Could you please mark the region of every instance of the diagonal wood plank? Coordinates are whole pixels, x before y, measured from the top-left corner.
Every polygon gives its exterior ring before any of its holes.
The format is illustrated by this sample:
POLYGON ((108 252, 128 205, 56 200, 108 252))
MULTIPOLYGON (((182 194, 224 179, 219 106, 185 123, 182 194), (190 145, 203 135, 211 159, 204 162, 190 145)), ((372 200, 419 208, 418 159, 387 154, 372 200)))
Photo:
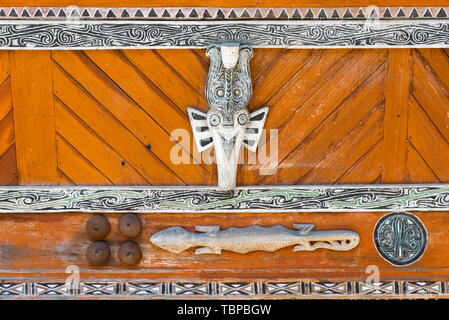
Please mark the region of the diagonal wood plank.
POLYGON ((80 153, 114 184, 127 185, 145 185, 149 183, 117 153, 101 139, 82 125, 75 115, 71 114, 61 102, 55 99, 56 128, 57 132, 65 139, 80 153))
MULTIPOLYGON (((145 145, 150 146, 153 153, 160 157, 169 157, 169 150, 173 144, 170 140, 169 134, 150 117, 114 83, 88 59, 80 53, 68 52, 63 55, 59 53, 54 53, 55 62, 93 97, 136 136, 145 145)), ((162 106, 158 106, 158 112, 166 118, 171 120, 175 129, 181 128, 191 132, 190 125, 186 117, 181 117, 183 123, 176 123, 176 117, 162 106)), ((181 146, 186 150, 190 150, 193 144, 189 139, 180 140, 181 146)), ((194 171, 199 171, 202 176, 206 168, 199 168, 192 166, 194 171)), ((167 161, 167 165, 172 166, 172 163, 167 161)))
POLYGON ((0 121, 4 119, 8 113, 12 110, 11 91, 11 83, 10 78, 7 78, 0 86, 0 121))
POLYGON ((444 91, 441 86, 441 84, 422 59, 414 52, 414 63, 413 78, 411 92, 421 107, 422 107, 444 137, 449 141, 449 128, 448 124, 449 106, 449 96, 444 91))
MULTIPOLYGON (((368 50, 366 51, 358 51, 346 62, 346 67, 341 69, 315 94, 294 114, 284 126, 280 128, 277 138, 282 144, 276 157, 281 161, 286 157, 321 123, 363 83, 364 81, 384 64, 386 56, 386 50, 368 50)), ((271 157, 267 157, 267 160, 262 165, 268 164, 276 160, 271 157)), ((262 154, 266 154, 267 145, 264 145, 260 147, 262 154)))
POLYGON ((270 68, 270 64, 275 60, 282 57, 288 50, 280 48, 275 48, 271 50, 257 49, 257 48, 253 50, 253 56, 250 61, 250 67, 252 79, 254 81, 258 79, 264 72, 269 72, 270 68))
POLYGON ((328 117, 297 147, 280 163, 280 167, 286 172, 288 167, 291 174, 281 180, 289 183, 293 183, 302 177, 332 150, 350 131, 360 123, 370 111, 381 103, 385 99, 384 86, 386 75, 386 66, 385 64, 374 73, 358 88, 352 93, 350 97, 346 100, 328 117))
MULTIPOLYGON (((368 50, 364 51, 358 51, 347 60, 346 67, 341 69, 328 81, 309 99, 293 115, 284 126, 280 127, 278 136, 274 138, 282 142, 282 148, 279 148, 279 152, 276 160, 269 156, 262 165, 264 165, 274 162, 278 159, 281 161, 298 145, 349 96, 357 88, 375 71, 385 62, 386 54, 386 50, 368 50)), ((266 154, 267 145, 259 146, 261 153, 266 154)))
POLYGON ((0 120, 0 156, 2 156, 14 143, 14 133, 13 116, 11 111, 1 122, 0 120))
MULTIPOLYGON (((130 132, 85 93, 70 80, 59 68, 55 68, 54 74, 55 80, 55 93, 58 98, 89 126, 91 130, 95 132, 139 172, 149 182, 155 184, 163 184, 168 182, 181 183, 181 180, 143 144, 130 132)), ((168 154, 166 158, 168 164, 171 164, 167 149, 164 154, 168 154)))
POLYGON ((0 185, 8 185, 12 183, 17 178, 17 174, 16 155, 15 145, 12 145, 4 154, 0 156, 0 185))
POLYGON ((79 185, 111 185, 112 183, 99 171, 67 142, 61 136, 57 135, 56 138, 57 153, 58 159, 58 168, 63 174, 63 178, 69 178, 70 182, 79 185))
MULTIPOLYGON (((144 128, 149 125, 148 115, 150 115, 152 120, 159 124, 168 132, 178 128, 186 127, 189 123, 187 118, 181 111, 173 113, 173 116, 168 117, 166 109, 168 101, 162 100, 160 96, 153 94, 151 90, 144 90, 149 86, 145 79, 139 76, 133 80, 134 84, 127 79, 128 87, 134 87, 148 99, 143 106, 144 110, 134 101, 129 96, 86 56, 82 52, 68 51, 53 51, 53 60, 72 77, 103 105, 107 107, 113 114, 124 114, 134 118, 134 126, 138 126, 140 132, 145 132, 144 128)), ((115 55, 111 52, 109 57, 115 55)), ((135 70, 132 74, 136 75, 135 70)), ((118 53, 115 53, 116 58, 118 53)))
POLYGON ((68 178, 62 171, 58 169, 57 176, 58 174, 58 184, 62 186, 66 186, 75 185, 75 183, 68 178))
POLYGON ((441 182, 449 182, 449 172, 447 168, 449 161, 449 145, 445 139, 440 133, 437 128, 415 99, 416 98, 411 98, 409 102, 409 109, 410 107, 408 126, 408 139, 413 146, 419 153, 441 182))
POLYGON ((445 53, 443 49, 439 49, 435 48, 436 49, 417 49, 418 54, 422 59, 422 61, 427 65, 438 78, 442 85, 445 92, 448 93, 449 91, 449 56, 445 53))
POLYGON ((7 78, 10 74, 10 70, 9 53, 8 51, 0 51, 0 84, 2 84, 7 78))
POLYGON ((303 68, 292 77, 266 104, 271 108, 265 126, 267 128, 279 128, 301 107, 339 70, 344 66, 353 55, 353 51, 349 50, 337 50, 335 51, 321 50, 311 58, 303 68))
POLYGON ((204 50, 188 50, 166 49, 161 50, 156 50, 160 57, 161 57, 189 83, 204 100, 205 98, 205 87, 209 66, 209 61, 204 55, 204 50))
MULTIPOLYGON (((126 73, 132 68, 125 68, 125 65, 118 60, 108 56, 97 59, 98 52, 91 51, 87 53, 94 61, 99 66, 125 90, 138 104, 146 109, 152 108, 160 108, 164 107, 169 110, 177 107, 184 112, 184 118, 187 114, 187 107, 191 106, 195 106, 201 109, 207 109, 207 101, 164 60, 160 56, 155 50, 123 50, 123 55, 158 88, 176 105, 170 105, 170 103, 159 101, 154 99, 148 100, 144 92, 133 92, 139 87, 145 90, 144 86, 138 85, 127 86, 129 77, 133 75, 126 73), (111 61, 111 65, 105 66, 105 61, 111 61)), ((165 118, 155 119, 154 119, 170 132, 177 128, 164 126, 165 118)), ((170 112, 175 117, 178 113, 170 112)))
MULTIPOLYGON (((170 151, 177 143, 170 140, 166 134, 159 129, 160 139, 155 140, 155 145, 151 145, 151 149, 146 146, 115 118, 78 86, 65 74, 59 68, 55 67, 54 71, 55 85, 55 94, 94 131, 106 141, 114 150, 120 154, 144 177, 151 183, 156 184, 181 183, 182 180, 190 184, 197 184, 204 183, 204 178, 209 173, 201 165, 185 164, 175 164, 170 157, 170 151), (158 158, 155 153, 160 156, 158 158)), ((157 129, 153 132, 158 133, 157 129)))
POLYGON ((312 57, 317 51, 315 50, 288 50, 279 57, 276 57, 268 63, 264 72, 257 78, 253 80, 253 97, 249 104, 249 109, 254 109, 262 106, 304 66, 312 57))
POLYGON ((382 141, 380 141, 371 149, 337 180, 337 184, 364 184, 381 183, 376 180, 382 175, 382 163, 380 160, 383 155, 383 146, 382 141))
POLYGON ((403 182, 412 183, 439 183, 440 181, 421 156, 415 148, 409 143, 407 145, 407 161, 408 175, 409 179, 403 182))
POLYGON ((383 126, 384 104, 380 104, 362 121, 358 127, 353 130, 333 149, 329 152, 325 158, 321 161, 301 179, 296 183, 305 184, 333 184, 363 156, 381 140, 383 135, 383 126))

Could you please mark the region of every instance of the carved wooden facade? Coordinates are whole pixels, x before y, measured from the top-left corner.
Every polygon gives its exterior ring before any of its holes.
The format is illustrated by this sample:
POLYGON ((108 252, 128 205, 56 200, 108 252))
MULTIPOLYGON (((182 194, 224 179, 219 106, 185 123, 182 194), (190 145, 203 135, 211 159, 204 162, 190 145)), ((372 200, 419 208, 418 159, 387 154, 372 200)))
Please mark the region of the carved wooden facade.
POLYGON ((0 12, 0 83, 0 295, 16 297, 66 296, 70 297, 163 298, 187 295, 221 298, 232 296, 267 298, 344 296, 349 297, 406 297, 447 296, 449 282, 447 244, 449 181, 449 11, 443 2, 395 4, 385 1, 377 7, 354 7, 350 3, 326 7, 300 7, 285 3, 241 1, 230 9, 201 1, 194 7, 184 7, 174 0, 149 5, 137 0, 125 6, 124 1, 80 1, 78 8, 46 5, 29 7, 27 1, 12 0, 0 12), (195 108, 205 115, 210 107, 205 90, 210 62, 205 49, 210 45, 236 41, 251 47, 254 54, 249 63, 252 94, 247 114, 268 106, 263 133, 256 153, 243 148, 242 163, 237 168, 237 188, 217 190, 217 165, 195 143, 188 108, 195 108), (111 230, 95 240, 88 236, 85 225, 96 213, 106 216, 111 230), (106 243, 111 256, 100 267, 90 263, 85 254, 96 240, 106 243), (125 213, 137 213, 143 227, 137 236, 130 236, 117 225, 125 213), (119 257, 122 244, 136 242, 143 257, 129 266, 119 257), (244 236, 257 242, 250 250, 225 242, 244 236), (379 271, 379 283, 367 282, 368 272, 374 265, 379 271), (77 286, 66 283, 69 273, 79 272, 77 286), (221 234, 226 241, 207 247, 221 234), (294 238, 282 244, 288 234, 294 238), (289 245, 299 245, 297 253, 289 245), (310 240, 315 233, 323 237, 310 240))

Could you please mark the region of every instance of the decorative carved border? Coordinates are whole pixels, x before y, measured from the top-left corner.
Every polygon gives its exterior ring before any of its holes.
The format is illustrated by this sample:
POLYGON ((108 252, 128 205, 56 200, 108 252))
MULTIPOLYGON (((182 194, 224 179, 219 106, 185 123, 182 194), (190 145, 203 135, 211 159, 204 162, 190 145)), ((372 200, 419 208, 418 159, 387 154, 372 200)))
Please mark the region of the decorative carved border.
POLYGON ((375 22, 345 21, 245 21, 111 21, 59 21, 34 20, 26 21, 0 20, 0 49, 64 49, 79 50, 88 49, 163 48, 205 48, 214 43, 227 42, 237 42, 257 48, 362 48, 449 47, 449 20, 379 21, 375 22))
POLYGON ((444 19, 449 17, 449 7, 327 7, 319 8, 299 7, 295 8, 277 7, 230 8, 222 7, 123 7, 119 8, 103 7, 82 7, 70 6, 68 7, 0 7, 0 19, 54 19, 58 20, 65 19, 116 19, 127 20, 131 19, 186 20, 248 19, 313 19, 324 20, 329 19, 333 20, 340 19, 363 19, 374 17, 381 19, 444 19))
POLYGON ((410 211, 449 211, 449 184, 429 184, 427 185, 371 185, 307 186, 240 187, 229 191, 219 191, 211 187, 148 187, 144 186, 128 187, 31 187, 20 186, 0 188, 0 212, 6 213, 23 212, 35 213, 44 212, 127 212, 150 213, 162 212, 166 213, 199 212, 352 212, 370 212, 403 210, 410 211))
POLYGON ((140 282, 130 281, 82 282, 77 285, 70 285, 63 282, 0 282, 0 299, 35 298, 70 298, 74 299, 99 298, 114 299, 159 298, 211 298, 215 299, 250 298, 269 299, 292 298, 392 298, 449 298, 448 289, 449 281, 400 281, 394 280, 370 284, 360 281, 330 282, 294 281, 279 282, 273 281, 251 282, 140 282))

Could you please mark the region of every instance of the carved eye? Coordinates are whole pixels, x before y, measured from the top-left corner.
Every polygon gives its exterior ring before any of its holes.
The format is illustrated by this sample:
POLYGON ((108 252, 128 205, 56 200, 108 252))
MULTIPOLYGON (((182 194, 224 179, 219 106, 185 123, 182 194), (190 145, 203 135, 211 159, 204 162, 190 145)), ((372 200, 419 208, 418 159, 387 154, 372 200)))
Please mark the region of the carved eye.
POLYGON ((221 120, 220 116, 216 114, 212 114, 209 119, 209 121, 210 125, 214 127, 219 125, 221 121, 221 120))
POLYGON ((236 88, 233 90, 233 94, 235 98, 240 98, 242 95, 242 91, 240 90, 242 89, 236 88))
POLYGON ((225 92, 223 88, 218 88, 216 91, 216 96, 220 97, 220 98, 224 97, 225 92))
POLYGON ((241 125, 245 125, 246 124, 248 120, 248 116, 245 114, 240 114, 237 119, 239 124, 241 125))

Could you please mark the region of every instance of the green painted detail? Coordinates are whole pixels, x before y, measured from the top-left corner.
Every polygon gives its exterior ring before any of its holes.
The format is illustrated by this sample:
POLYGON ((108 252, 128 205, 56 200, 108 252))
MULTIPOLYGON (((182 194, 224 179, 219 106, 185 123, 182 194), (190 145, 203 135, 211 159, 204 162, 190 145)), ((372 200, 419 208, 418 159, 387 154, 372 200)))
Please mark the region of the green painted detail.
POLYGON ((384 200, 372 201, 367 203, 363 203, 363 196, 357 198, 352 201, 329 201, 329 207, 335 209, 351 208, 354 209, 366 209, 374 207, 403 208, 405 208, 409 206, 410 201, 416 200, 449 192, 449 188, 439 188, 432 190, 418 191, 417 188, 411 188, 408 195, 401 195, 401 196, 384 200))
POLYGON ((183 202, 173 201, 166 201, 159 206, 162 210, 163 208, 170 209, 180 209, 178 210, 186 209, 203 210, 214 209, 220 207, 230 206, 236 209, 241 204, 247 201, 264 199, 262 198, 266 197, 279 196, 284 196, 286 201, 289 201, 295 197, 308 197, 312 198, 320 195, 320 190, 303 190, 299 189, 293 190, 283 189, 285 190, 272 190, 264 191, 256 193, 251 193, 246 190, 241 191, 241 193, 236 197, 224 200, 212 201, 208 203, 201 204, 197 204, 193 203, 193 199, 188 199, 183 202))

